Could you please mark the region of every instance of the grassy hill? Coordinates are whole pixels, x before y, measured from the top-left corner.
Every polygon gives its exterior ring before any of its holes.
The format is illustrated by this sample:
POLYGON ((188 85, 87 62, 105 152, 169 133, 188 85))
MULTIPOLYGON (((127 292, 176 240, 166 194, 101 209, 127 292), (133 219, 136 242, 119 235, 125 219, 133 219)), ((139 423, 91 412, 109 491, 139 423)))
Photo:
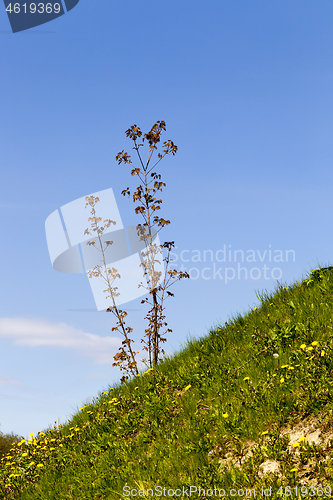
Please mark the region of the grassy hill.
POLYGON ((227 496, 236 498, 265 495, 274 498, 328 497, 333 480, 332 449, 333 445, 332 358, 333 336, 333 267, 313 270, 308 278, 289 287, 278 286, 274 292, 258 294, 260 306, 213 329, 202 339, 190 341, 183 351, 127 383, 102 392, 93 402, 80 409, 66 425, 60 425, 14 444, 9 453, 2 458, 0 469, 0 495, 7 499, 33 500, 64 499, 119 499, 140 497, 151 498, 206 498, 227 496))

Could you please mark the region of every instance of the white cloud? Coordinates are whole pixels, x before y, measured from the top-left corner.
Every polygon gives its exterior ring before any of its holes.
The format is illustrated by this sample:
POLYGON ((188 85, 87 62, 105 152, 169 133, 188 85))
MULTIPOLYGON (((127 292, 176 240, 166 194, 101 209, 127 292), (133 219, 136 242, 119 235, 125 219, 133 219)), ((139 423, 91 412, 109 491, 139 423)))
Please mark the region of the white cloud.
POLYGON ((121 339, 116 337, 103 337, 85 332, 63 323, 55 324, 40 320, 33 320, 21 318, 0 318, 0 338, 7 338, 12 340, 15 345, 32 347, 39 346, 53 346, 57 347, 70 348, 78 351, 84 355, 90 357, 98 364, 109 364, 114 361, 113 357, 118 350, 121 344, 121 339))
POLYGON ((9 385, 24 386, 20 382, 10 378, 11 377, 0 377, 0 385, 9 385))

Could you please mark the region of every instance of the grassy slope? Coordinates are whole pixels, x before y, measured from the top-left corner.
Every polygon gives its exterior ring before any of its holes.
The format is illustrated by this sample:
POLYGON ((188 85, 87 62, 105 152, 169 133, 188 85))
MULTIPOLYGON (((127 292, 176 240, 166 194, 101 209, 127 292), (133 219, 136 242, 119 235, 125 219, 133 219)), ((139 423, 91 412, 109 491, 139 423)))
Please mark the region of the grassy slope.
POLYGON ((288 445, 290 439, 280 432, 287 422, 292 427, 298 420, 315 418, 322 430, 329 429, 333 421, 332 389, 333 269, 312 272, 309 279, 289 287, 278 286, 274 293, 259 295, 261 306, 213 330, 204 338, 190 342, 182 352, 160 364, 158 369, 147 372, 126 384, 104 392, 91 404, 84 407, 66 425, 53 428, 31 440, 14 446, 0 464, 0 496, 24 500, 73 499, 78 500, 135 498, 124 495, 123 487, 127 484, 132 488, 153 488, 158 485, 171 488, 195 486, 203 488, 255 488, 258 496, 263 486, 273 488, 272 498, 285 498, 276 494, 280 485, 333 485, 330 443, 313 445, 304 440, 294 447, 288 445), (280 468, 277 474, 258 474, 261 464, 271 459, 280 468))

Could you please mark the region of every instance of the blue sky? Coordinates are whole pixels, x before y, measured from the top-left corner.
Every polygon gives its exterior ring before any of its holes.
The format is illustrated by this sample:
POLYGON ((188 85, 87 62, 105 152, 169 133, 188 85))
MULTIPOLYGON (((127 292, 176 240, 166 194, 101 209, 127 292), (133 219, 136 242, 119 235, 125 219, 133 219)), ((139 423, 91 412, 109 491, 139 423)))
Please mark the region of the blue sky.
MULTIPOLYGON (((180 349, 189 337, 205 335, 214 325, 259 304, 255 291, 275 289, 277 277, 289 284, 302 278, 313 266, 332 264, 333 240, 331 233, 332 142, 333 116, 332 28, 333 6, 332 1, 240 0, 180 1, 81 0, 73 10, 50 23, 12 35, 4 7, 0 11, 1 68, 0 169, 1 196, 0 323, 1 360, 0 377, 0 430, 25 436, 66 420, 81 406, 120 378, 119 370, 110 366, 122 339, 110 330, 115 323, 112 315, 97 310, 87 275, 59 273, 52 268, 46 240, 45 221, 52 212, 77 199, 112 187, 124 226, 143 222, 134 212, 134 203, 120 194, 123 189, 138 187, 128 167, 114 161, 119 150, 132 148, 124 130, 136 123, 145 132, 158 120, 165 120, 168 127, 163 139, 172 139, 179 148, 177 156, 164 159, 158 170, 167 185, 162 194, 163 204, 159 215, 172 221, 160 234, 161 242, 175 240, 174 258, 197 278, 178 282, 170 289, 176 296, 165 301, 167 324, 173 331, 165 348, 169 354, 180 349), (223 249, 244 251, 244 262, 232 258, 230 262, 220 262, 223 249), (248 280, 244 271, 237 276, 238 263, 247 269, 248 280), (256 261, 245 261, 251 250, 256 254, 256 261), (263 265, 269 267, 264 278, 263 265)), ((146 326, 140 298, 125 304, 130 309, 126 324, 134 328, 133 339, 139 341, 146 326)))

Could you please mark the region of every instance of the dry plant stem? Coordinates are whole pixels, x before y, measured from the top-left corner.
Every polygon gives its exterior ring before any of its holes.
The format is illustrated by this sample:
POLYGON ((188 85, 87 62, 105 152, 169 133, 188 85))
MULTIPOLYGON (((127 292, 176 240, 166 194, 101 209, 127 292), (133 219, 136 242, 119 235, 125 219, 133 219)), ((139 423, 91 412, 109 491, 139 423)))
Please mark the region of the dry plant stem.
MULTIPOLYGON (((150 261, 148 256, 149 265, 152 265, 152 269, 153 275, 152 274, 153 284, 152 282, 153 307, 154 311, 153 316, 153 365, 156 365, 158 361, 158 309, 157 294, 155 286, 154 273, 154 260, 150 261)), ((149 200, 149 196, 147 195, 149 191, 147 179, 147 172, 144 168, 144 179, 146 210, 146 215, 149 232, 149 243, 151 250, 153 247, 152 243, 152 239, 151 228, 152 228, 150 214, 149 200)), ((151 158, 153 151, 151 147, 149 150, 149 158, 147 164, 148 165, 151 158)), ((139 150, 138 149, 138 154, 141 162, 139 150)), ((145 239, 146 248, 147 247, 147 243, 145 239)))
MULTIPOLYGON (((152 243, 152 227, 157 224, 159 228, 156 234, 166 225, 171 222, 155 216, 152 222, 152 212, 160 209, 161 200, 157 200, 153 195, 167 185, 159 181, 162 176, 151 172, 162 159, 168 154, 175 154, 178 149, 171 140, 163 142, 162 154, 158 152, 158 161, 150 168, 150 162, 159 142, 162 131, 167 129, 164 121, 158 121, 153 126, 151 130, 143 136, 143 143, 146 139, 149 143, 148 158, 145 165, 138 149, 144 144, 138 144, 137 139, 141 137, 142 133, 138 126, 134 125, 126 131, 126 136, 132 139, 134 143, 134 149, 137 153, 142 169, 134 167, 131 162, 131 158, 124 150, 117 155, 118 164, 125 163, 133 167, 131 175, 137 175, 144 185, 139 186, 133 196, 133 202, 138 201, 142 204, 135 208, 136 214, 141 213, 145 221, 142 227, 140 223, 137 227, 137 234, 141 235, 140 240, 144 240, 147 252, 143 252, 143 256, 149 256, 143 262, 144 276, 149 275, 148 285, 150 285, 149 292, 153 299, 152 308, 145 317, 149 322, 149 327, 144 331, 148 341, 141 340, 147 345, 143 348, 148 351, 150 367, 158 363, 160 353, 165 354, 159 346, 161 342, 167 341, 159 332, 162 325, 167 326, 167 323, 162 323, 165 317, 162 316, 163 308, 164 292, 166 288, 166 273, 163 285, 156 286, 162 273, 155 271, 154 265, 161 262, 154 259, 155 255, 165 247, 169 250, 168 257, 162 260, 167 261, 168 268, 170 250, 174 243, 170 242, 158 247, 152 243), (162 289, 162 298, 160 299, 156 293, 162 289), (148 183, 148 176, 150 172, 153 179, 148 183), (154 187, 148 186, 154 181, 154 187), (145 233, 148 227, 148 234, 145 233)), ((189 274, 174 270, 167 273, 171 276, 178 276, 178 279, 189 277, 189 274)), ((121 193, 130 195, 129 187, 121 193)), ((148 302, 147 298, 140 303, 148 302)), ((166 332, 172 332, 169 328, 166 332)), ((172 296, 171 292, 166 292, 172 296)))
MULTIPOLYGON (((140 285, 147 289, 152 297, 152 303, 148 302, 148 298, 140 302, 152 304, 152 308, 147 314, 148 326, 145 330, 145 335, 141 341, 144 345, 143 349, 148 351, 150 368, 158 363, 160 354, 165 354, 159 344, 166 342, 165 333, 173 331, 168 328, 163 334, 159 333, 162 326, 167 326, 163 312, 163 305, 166 289, 179 279, 190 277, 188 273, 175 270, 168 270, 171 248, 175 242, 166 242, 162 245, 154 245, 152 230, 156 224, 159 228, 156 233, 171 222, 157 216, 152 217, 153 212, 160 209, 161 199, 156 199, 154 196, 157 191, 161 191, 166 184, 160 181, 162 176, 152 171, 163 158, 170 153, 174 155, 178 149, 171 140, 163 143, 162 153, 158 153, 158 159, 151 168, 150 164, 153 154, 159 142, 162 131, 167 129, 164 121, 158 121, 153 126, 151 130, 143 136, 143 143, 146 139, 149 143, 148 158, 146 164, 142 161, 139 148, 144 144, 138 144, 137 140, 142 134, 141 130, 135 125, 126 131, 126 136, 132 138, 142 169, 136 168, 132 165, 130 155, 122 151, 115 157, 119 164, 124 163, 132 166, 131 175, 137 175, 143 184, 139 186, 133 195, 133 202, 139 201, 140 205, 135 208, 135 214, 141 213, 145 221, 144 225, 138 224, 136 228, 140 241, 144 241, 146 251, 142 252, 143 260, 144 276, 150 275, 147 279, 148 287, 140 285), (162 253, 163 248, 168 248, 168 254, 164 261, 166 261, 166 270, 163 283, 158 285, 162 272, 155 271, 155 263, 162 264, 155 258, 158 253, 162 253), (170 279, 176 277, 174 281, 169 284, 170 279), (152 180, 147 181, 150 173, 152 180), (154 181, 153 187, 148 186, 154 181), (157 294, 162 291, 161 297, 157 294)), ((103 292, 109 291, 113 306, 108 308, 106 312, 113 312, 119 321, 111 331, 118 331, 123 335, 124 339, 118 353, 114 357, 115 363, 111 366, 117 366, 126 373, 132 375, 138 375, 138 370, 135 355, 139 353, 132 351, 131 340, 128 336, 134 329, 125 326, 124 319, 128 314, 117 308, 114 297, 119 296, 116 292, 117 287, 112 288, 110 281, 110 276, 113 281, 120 276, 115 268, 107 269, 104 251, 100 235, 103 234, 105 228, 116 223, 109 219, 105 220, 106 225, 100 229, 97 223, 102 219, 96 217, 95 204, 100 199, 92 197, 86 197, 87 205, 92 205, 91 218, 93 231, 97 231, 100 246, 103 257, 105 276, 100 272, 101 266, 96 266, 89 277, 97 277, 102 276, 109 288, 103 292)), ((129 187, 121 193, 130 195, 129 187)), ((95 245, 96 240, 87 242, 87 245, 95 245)), ((106 247, 114 242, 106 241, 106 247)), ((175 296, 171 292, 167 291, 168 296, 175 296)), ((87 229, 84 234, 92 234, 87 229)), ((122 377, 122 382, 128 378, 122 377)))
MULTIPOLYGON (((153 307, 149 312, 145 319, 149 320, 150 324, 157 325, 158 331, 163 325, 167 327, 167 323, 162 323, 166 316, 162 316, 163 309, 163 302, 165 299, 165 291, 176 281, 182 278, 187 277, 187 273, 182 273, 175 270, 168 271, 168 267, 170 259, 170 255, 171 247, 174 246, 174 242, 170 242, 168 243, 164 243, 163 247, 168 247, 168 256, 163 260, 166 261, 166 270, 163 283, 156 289, 156 298, 160 299, 160 304, 157 304, 157 308, 153 307), (178 278, 169 284, 171 277, 176 276, 178 273, 178 278), (157 291, 161 290, 162 292, 161 297, 158 296, 157 291), (155 311, 157 311, 157 317, 156 319, 155 311)), ((158 333, 158 337, 157 338, 158 342, 164 342, 167 340, 158 333)), ((151 327, 147 329, 146 328, 146 332, 151 333, 152 329, 151 327)), ((173 294, 167 291, 167 294, 173 296, 173 294)), ((172 330, 168 328, 167 332, 172 332, 172 330)), ((163 349, 157 351, 164 353, 163 349)), ((148 298, 147 300, 141 302, 148 302, 148 298)), ((151 355, 150 357, 150 364, 151 362, 151 355)), ((149 336, 149 342, 150 340, 150 334, 149 336)))
MULTIPOLYGON (((85 197, 86 202, 85 209, 89 203, 92 207, 91 215, 94 215, 87 220, 92 222, 93 231, 97 231, 97 234, 101 250, 97 249, 102 252, 105 275, 103 275, 100 271, 101 266, 95 266, 94 271, 90 272, 89 278, 102 276, 103 280, 107 282, 108 288, 102 292, 110 291, 110 295, 105 298, 111 297, 113 303, 112 307, 107 309, 108 312, 112 312, 117 318, 119 323, 117 327, 113 327, 112 331, 121 329, 120 334, 121 332, 125 339, 122 343, 122 346, 119 353, 117 353, 114 359, 118 362, 113 364, 113 366, 119 366, 127 373, 138 374, 137 364, 135 358, 135 354, 131 347, 132 340, 128 338, 127 329, 130 334, 132 328, 126 328, 123 320, 127 315, 127 313, 117 308, 114 297, 120 294, 116 293, 117 287, 112 288, 109 276, 113 277, 113 281, 120 276, 115 268, 111 270, 107 268, 104 251, 100 235, 104 233, 105 228, 107 228, 112 224, 117 224, 109 219, 102 221, 107 224, 101 228, 98 226, 97 222, 101 221, 102 217, 96 218, 95 203, 99 202, 99 197, 85 197), (129 352, 127 353, 125 349, 127 347, 129 352)), ((91 245, 95 246, 96 240, 86 242, 86 245, 91 245)), ((106 247, 114 243, 111 241, 106 241, 106 247)), ((87 228, 83 234, 91 234, 87 228)))

